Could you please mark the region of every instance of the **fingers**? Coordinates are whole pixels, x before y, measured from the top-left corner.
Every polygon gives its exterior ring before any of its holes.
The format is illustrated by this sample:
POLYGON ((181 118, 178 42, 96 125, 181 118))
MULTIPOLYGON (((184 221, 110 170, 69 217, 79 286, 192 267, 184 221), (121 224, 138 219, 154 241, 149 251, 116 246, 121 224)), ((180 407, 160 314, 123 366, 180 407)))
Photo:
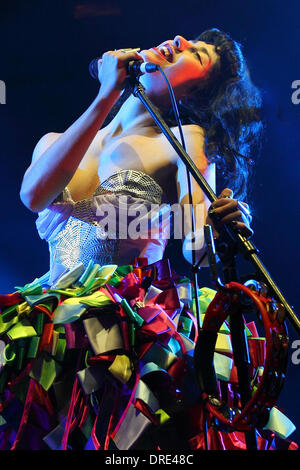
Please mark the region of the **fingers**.
POLYGON ((238 211, 242 212, 245 217, 249 220, 253 220, 252 219, 249 207, 247 203, 233 199, 233 192, 230 188, 225 188, 218 197, 218 199, 212 203, 209 209, 209 214, 215 214, 217 217, 221 217, 231 212, 238 211))
POLYGON ((252 220, 252 216, 250 212, 249 205, 247 203, 240 201, 238 201, 238 206, 240 210, 247 218, 250 223, 252 220))
POLYGON ((245 224, 248 224, 248 221, 244 214, 241 211, 237 210, 238 211, 231 212, 221 218, 219 221, 221 225, 227 224, 233 221, 242 222, 245 224))
POLYGON ((140 51, 140 48, 124 48, 117 50, 115 48, 115 51, 124 52, 122 53, 131 52, 136 52, 140 51))
POLYGON ((209 209, 209 215, 214 215, 218 217, 222 217, 227 214, 229 213, 240 209, 238 205, 238 201, 237 200, 227 199, 218 199, 218 200, 212 203, 209 209))
POLYGON ((249 237, 253 234, 253 230, 249 227, 252 219, 248 204, 244 202, 233 199, 233 193, 231 189, 225 188, 218 197, 218 199, 211 204, 208 213, 209 218, 213 223, 214 228, 218 231, 225 225, 228 224, 245 236, 249 237))
POLYGON ((125 88, 127 75, 127 64, 133 60, 140 60, 142 58, 138 52, 139 48, 134 49, 123 49, 112 51, 106 51, 98 62, 98 78, 101 85, 100 89, 99 98, 105 98, 110 97, 115 101, 120 96, 121 90, 125 88))
POLYGON ((238 213, 239 211, 241 217, 246 217, 247 220, 250 221, 252 220, 252 216, 251 216, 248 204, 235 200, 221 199, 211 205, 209 211, 209 215, 214 215, 219 218, 222 218, 228 214, 233 213, 238 213))
POLYGON ((233 191, 229 188, 224 188, 221 193, 218 197, 218 199, 223 198, 231 198, 232 200, 233 196, 233 191))
POLYGON ((121 66, 127 63, 131 60, 135 60, 134 59, 138 60, 142 60, 142 56, 137 52, 141 49, 138 48, 134 49, 123 49, 111 51, 108 51, 103 54, 101 59, 106 61, 108 58, 112 58, 116 59, 119 65, 120 66, 121 66))
POLYGON ((227 188, 223 189, 217 200, 212 203, 210 207, 213 208, 222 206, 228 204, 233 197, 233 192, 231 189, 227 188))
POLYGON ((253 234, 254 233, 250 226, 247 225, 241 222, 236 222, 235 227, 241 234, 247 238, 250 238, 253 234))

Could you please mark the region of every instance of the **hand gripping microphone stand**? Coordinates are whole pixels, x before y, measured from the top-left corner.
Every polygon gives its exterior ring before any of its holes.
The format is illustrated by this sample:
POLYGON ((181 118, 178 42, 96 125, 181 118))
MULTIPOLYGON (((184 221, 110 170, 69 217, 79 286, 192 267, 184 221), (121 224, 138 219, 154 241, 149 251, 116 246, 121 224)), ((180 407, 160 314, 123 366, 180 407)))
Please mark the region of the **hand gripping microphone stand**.
MULTIPOLYGON (((220 237, 222 241, 217 249, 222 263, 224 278, 226 283, 237 280, 235 257, 238 252, 254 266, 258 277, 260 281, 267 285, 271 293, 284 307, 287 317, 298 334, 300 335, 300 322, 298 318, 258 256, 258 250, 254 244, 232 227, 224 226, 223 231, 220 237)), ((211 202, 217 201, 217 197, 190 157, 176 138, 156 108, 145 93, 145 89, 139 81, 137 77, 132 75, 129 79, 132 94, 140 100, 184 163, 187 169, 199 185, 204 193, 211 202)), ((241 402, 243 406, 248 402, 252 394, 248 372, 248 350, 245 337, 244 324, 242 315, 233 315, 230 319, 230 328, 234 359, 237 369, 241 402)), ((245 431, 246 449, 257 449, 256 434, 255 430, 245 431)), ((212 274, 216 285, 218 284, 215 267, 211 265, 212 274)), ((194 265, 192 270, 196 273, 194 278, 197 282, 196 274, 199 266, 194 265)), ((205 435, 205 447, 208 448, 207 437, 205 435)), ((198 325, 200 329, 200 316, 198 313, 198 325)), ((206 234, 206 243, 208 239, 206 234)))

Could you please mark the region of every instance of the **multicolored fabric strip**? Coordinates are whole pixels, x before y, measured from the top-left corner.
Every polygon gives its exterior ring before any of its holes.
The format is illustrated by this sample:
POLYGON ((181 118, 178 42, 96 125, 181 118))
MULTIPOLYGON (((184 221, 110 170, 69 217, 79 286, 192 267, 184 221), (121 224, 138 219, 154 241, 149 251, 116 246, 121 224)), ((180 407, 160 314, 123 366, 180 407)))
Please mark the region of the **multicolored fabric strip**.
MULTIPOLYGON (((1 353, 0 392, 0 449, 108 449, 161 448, 162 430, 170 428, 189 444, 191 449, 203 447, 200 394, 196 385, 193 368, 193 352, 197 337, 196 308, 191 281, 172 272, 169 261, 165 259, 148 266, 146 258, 137 258, 132 265, 122 266, 113 265, 101 266, 92 262, 85 268, 81 263, 70 271, 62 274, 51 288, 47 287, 49 272, 23 287, 16 287, 16 292, 0 296, 0 349, 1 353), (183 414, 191 431, 182 433, 177 421, 183 414)), ((229 325, 225 320, 218 334, 214 357, 216 376, 222 389, 226 388, 229 402, 233 406, 239 400, 237 374, 233 359, 229 325)), ((286 448, 297 448, 296 444, 286 440, 296 427, 275 406, 271 411, 268 423, 260 432, 260 448, 276 448, 275 441, 282 440, 286 448)), ((258 381, 264 367, 265 339, 258 336, 255 323, 245 324, 253 377, 258 381)), ((217 449, 228 443, 227 448, 244 448, 245 444, 240 433, 227 433, 210 426, 209 439, 212 446, 217 449)), ((198 292, 202 323, 207 308, 217 292, 204 286, 198 292)))

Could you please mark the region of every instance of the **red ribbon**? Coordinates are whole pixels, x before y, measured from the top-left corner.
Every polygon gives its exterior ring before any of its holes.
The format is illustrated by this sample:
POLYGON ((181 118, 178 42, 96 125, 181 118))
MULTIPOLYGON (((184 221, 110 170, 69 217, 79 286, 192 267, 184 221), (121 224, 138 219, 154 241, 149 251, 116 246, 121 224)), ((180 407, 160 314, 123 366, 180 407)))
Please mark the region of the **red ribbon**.
POLYGON ((10 294, 0 295, 0 307, 7 307, 12 306, 24 300, 24 299, 20 293, 14 293, 10 294))
POLYGON ((141 399, 137 398, 134 403, 134 407, 137 409, 147 417, 153 424, 157 426, 159 423, 159 421, 157 417, 152 413, 147 405, 141 399))

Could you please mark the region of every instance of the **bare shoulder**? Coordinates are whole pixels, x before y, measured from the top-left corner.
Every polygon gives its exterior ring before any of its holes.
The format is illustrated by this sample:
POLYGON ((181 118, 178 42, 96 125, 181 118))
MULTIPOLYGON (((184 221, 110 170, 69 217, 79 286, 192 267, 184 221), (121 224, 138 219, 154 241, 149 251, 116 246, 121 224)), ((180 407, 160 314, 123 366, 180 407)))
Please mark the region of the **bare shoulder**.
MULTIPOLYGON (((200 126, 196 124, 187 124, 182 126, 183 132, 185 137, 193 137, 199 139, 204 139, 205 133, 204 129, 200 126)), ((171 128, 174 133, 179 135, 179 130, 177 126, 172 128, 171 128)))
POLYGON ((43 153, 58 139, 61 134, 59 133, 53 132, 49 132, 41 137, 38 141, 34 149, 32 156, 32 162, 38 160, 43 153))
MULTIPOLYGON (((74 201, 81 200, 88 197, 92 194, 99 184, 98 169, 99 154, 101 147, 101 132, 98 131, 88 148, 79 165, 72 177, 67 186, 71 194, 74 201)), ((31 165, 34 165, 43 155, 63 134, 56 132, 49 132, 41 137, 34 148, 31 165)), ((65 140, 61 145, 66 145, 65 140)))
MULTIPOLYGON (((196 164, 198 168, 202 171, 206 169, 210 165, 205 154, 205 132, 203 128, 198 125, 194 124, 183 125, 182 128, 186 147, 186 151, 196 164)), ((178 127, 172 129, 172 130, 180 143, 181 141, 178 127)), ((178 165, 181 165, 181 161, 179 158, 178 165)))

